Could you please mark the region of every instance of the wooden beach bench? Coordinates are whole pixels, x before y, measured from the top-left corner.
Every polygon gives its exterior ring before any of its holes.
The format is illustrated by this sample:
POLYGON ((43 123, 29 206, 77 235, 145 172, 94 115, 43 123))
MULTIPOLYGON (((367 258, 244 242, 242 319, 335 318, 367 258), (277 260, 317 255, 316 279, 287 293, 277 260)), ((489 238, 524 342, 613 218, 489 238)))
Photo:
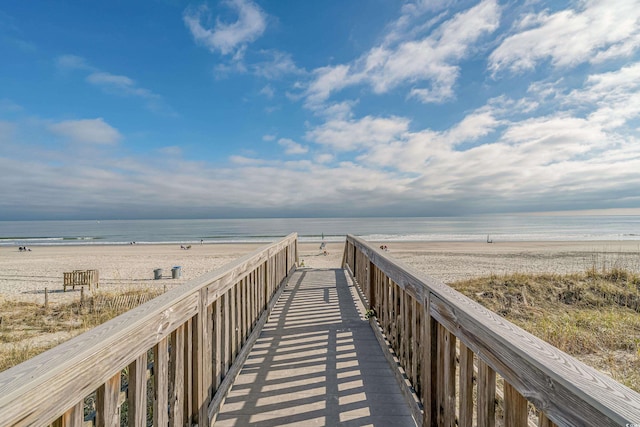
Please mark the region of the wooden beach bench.
POLYGON ((75 270, 71 272, 63 272, 63 291, 66 292, 67 285, 75 289, 75 286, 88 286, 90 291, 92 285, 95 285, 96 289, 99 285, 99 277, 98 270, 75 270))

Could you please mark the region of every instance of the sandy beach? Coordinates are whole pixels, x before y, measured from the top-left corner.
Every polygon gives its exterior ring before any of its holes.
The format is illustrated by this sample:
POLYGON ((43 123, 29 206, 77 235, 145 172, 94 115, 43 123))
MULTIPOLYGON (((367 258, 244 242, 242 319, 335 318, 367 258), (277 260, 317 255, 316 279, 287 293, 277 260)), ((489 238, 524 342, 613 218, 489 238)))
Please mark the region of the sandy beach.
MULTIPOLYGON (((71 270, 98 269, 100 277, 100 291, 115 291, 134 288, 154 287, 173 288, 218 268, 264 245, 262 244, 207 244, 193 246, 188 250, 181 249, 179 245, 132 245, 42 246, 32 247, 32 252, 20 252, 17 247, 0 247, 0 298, 26 300, 36 302, 44 302, 44 288, 48 290, 50 302, 68 301, 80 297, 79 289, 63 291, 63 273, 71 270), (180 279, 172 279, 171 268, 179 265, 182 273, 180 279), (162 279, 154 280, 154 269, 163 269, 162 279)), ((556 273, 580 272, 592 267, 620 267, 640 272, 640 241, 582 241, 578 242, 504 242, 491 244, 467 242, 426 242, 386 243, 389 255, 414 268, 446 283, 478 276, 494 274, 545 272, 556 273)), ((336 268, 340 266, 344 243, 327 243, 327 255, 322 254, 317 243, 303 243, 299 244, 300 258, 306 267, 325 268, 336 268)))

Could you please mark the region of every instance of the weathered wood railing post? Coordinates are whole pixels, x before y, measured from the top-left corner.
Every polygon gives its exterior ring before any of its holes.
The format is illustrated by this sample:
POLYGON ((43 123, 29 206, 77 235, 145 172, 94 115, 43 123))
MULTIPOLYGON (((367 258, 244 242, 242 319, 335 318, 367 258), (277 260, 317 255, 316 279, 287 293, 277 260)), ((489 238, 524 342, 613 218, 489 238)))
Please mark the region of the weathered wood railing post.
POLYGON ((149 415, 153 420, 153 425, 188 426, 209 426, 215 419, 222 400, 255 340, 288 276, 297 266, 297 237, 294 233, 221 268, 172 290, 102 325, 28 361, 0 374, 0 426, 83 426, 84 411, 95 414, 95 425, 100 426, 120 426, 126 414, 128 426, 145 426, 149 415), (120 405, 121 377, 127 380, 126 412, 120 405), (147 377, 152 376, 153 398, 147 401, 147 377), (85 407, 84 399, 95 395, 95 408, 85 407), (151 408, 152 414, 147 414, 147 408, 151 408))
POLYGON ((613 426, 640 425, 640 395, 507 321, 447 286, 411 269, 359 238, 347 235, 343 264, 352 274, 361 292, 375 311, 376 318, 370 320, 381 341, 392 348, 393 355, 411 384, 421 405, 413 405, 414 415, 424 426, 453 426, 468 427, 473 424, 490 427, 496 425, 496 402, 500 400, 504 426, 583 426, 613 426), (529 402, 537 408, 537 414, 531 418, 528 413, 529 402))

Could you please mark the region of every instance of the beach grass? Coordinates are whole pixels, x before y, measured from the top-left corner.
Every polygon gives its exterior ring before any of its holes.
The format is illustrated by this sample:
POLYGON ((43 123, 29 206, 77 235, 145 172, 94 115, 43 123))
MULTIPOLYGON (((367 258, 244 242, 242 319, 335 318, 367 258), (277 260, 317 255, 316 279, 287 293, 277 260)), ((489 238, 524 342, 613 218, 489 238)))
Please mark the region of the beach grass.
MULTIPOLYGON (((640 393, 640 275, 610 263, 606 266, 592 267, 581 273, 563 274, 494 274, 486 277, 450 283, 452 287, 533 334, 599 370, 640 393)), ((81 302, 79 298, 72 302, 60 303, 46 308, 37 303, 7 300, 0 302, 0 371, 5 370, 96 326, 160 294, 161 290, 144 288, 124 291, 97 292, 81 302)))
POLYGON ((113 292, 97 292, 83 300, 79 298, 75 301, 55 304, 47 307, 32 302, 5 300, 0 302, 0 372, 5 370, 39 354, 71 338, 95 327, 159 295, 163 291, 153 288, 145 288, 113 292))
POLYGON ((640 393, 640 276, 620 268, 597 268, 593 267, 583 273, 561 275, 557 274, 520 274, 498 275, 451 283, 452 287, 531 333, 599 370, 640 393))

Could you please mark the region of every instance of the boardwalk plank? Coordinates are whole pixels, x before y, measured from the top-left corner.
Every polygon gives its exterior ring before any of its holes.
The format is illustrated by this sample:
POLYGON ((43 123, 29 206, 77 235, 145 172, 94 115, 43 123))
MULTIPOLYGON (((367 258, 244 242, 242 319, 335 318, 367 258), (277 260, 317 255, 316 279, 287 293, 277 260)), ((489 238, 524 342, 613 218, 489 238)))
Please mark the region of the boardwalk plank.
POLYGON ((271 316, 232 387, 214 425, 218 427, 244 425, 274 426, 279 425, 387 425, 416 427, 411 412, 402 395, 396 380, 364 315, 365 310, 358 299, 355 288, 349 284, 342 269, 300 270, 295 273, 273 310, 271 316))

